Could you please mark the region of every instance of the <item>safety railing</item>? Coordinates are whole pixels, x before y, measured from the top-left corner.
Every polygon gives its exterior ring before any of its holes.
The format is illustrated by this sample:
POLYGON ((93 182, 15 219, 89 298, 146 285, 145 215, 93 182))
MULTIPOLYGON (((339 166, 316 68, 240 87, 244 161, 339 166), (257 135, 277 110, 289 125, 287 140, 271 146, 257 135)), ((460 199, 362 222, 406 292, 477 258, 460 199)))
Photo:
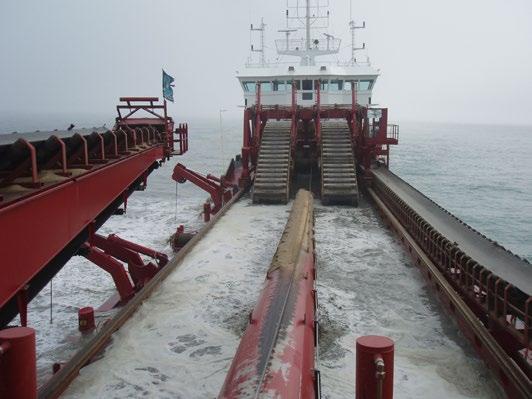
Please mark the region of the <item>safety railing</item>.
POLYGON ((387 139, 399 140, 399 125, 395 124, 388 124, 387 129, 387 139))

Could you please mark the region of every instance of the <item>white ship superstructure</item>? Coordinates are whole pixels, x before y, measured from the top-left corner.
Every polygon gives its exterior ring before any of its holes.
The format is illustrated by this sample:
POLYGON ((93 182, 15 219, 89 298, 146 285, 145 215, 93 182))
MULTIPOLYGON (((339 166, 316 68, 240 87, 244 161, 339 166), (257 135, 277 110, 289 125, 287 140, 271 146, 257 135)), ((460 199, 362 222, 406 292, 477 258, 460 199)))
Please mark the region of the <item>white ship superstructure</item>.
POLYGON ((264 41, 265 27, 263 21, 258 28, 251 26, 251 30, 260 32, 261 38, 260 48, 251 47, 252 53, 260 53, 260 59, 254 63, 251 56, 244 69, 238 72, 237 77, 242 87, 246 106, 255 105, 257 97, 257 83, 260 83, 261 105, 270 105, 288 106, 292 104, 292 86, 296 87, 296 103, 301 106, 311 106, 316 103, 317 92, 319 89, 321 105, 328 106, 351 104, 353 95, 352 90, 354 86, 358 105, 368 105, 372 104, 372 91, 380 72, 371 66, 368 59, 361 63, 355 58, 356 51, 364 49, 365 45, 357 48, 355 40, 355 30, 365 27, 365 23, 358 27, 352 19, 349 24, 351 32, 351 59, 346 62, 322 59, 326 56, 339 55, 341 48, 341 40, 327 33, 330 15, 326 5, 321 5, 319 0, 293 1, 288 0, 287 4, 286 17, 287 22, 286 29, 278 30, 286 37, 275 41, 277 57, 275 62, 266 61, 264 41), (304 31, 304 38, 291 38, 291 36, 304 31), (290 57, 284 61, 282 57, 290 57))

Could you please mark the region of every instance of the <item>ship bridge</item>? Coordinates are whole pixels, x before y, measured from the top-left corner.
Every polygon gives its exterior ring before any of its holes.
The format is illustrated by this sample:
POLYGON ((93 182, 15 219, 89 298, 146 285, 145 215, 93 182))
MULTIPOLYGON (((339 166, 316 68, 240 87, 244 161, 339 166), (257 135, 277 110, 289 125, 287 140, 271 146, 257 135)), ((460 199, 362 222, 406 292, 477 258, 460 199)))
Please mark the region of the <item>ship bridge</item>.
POLYGON ((362 105, 370 105, 372 101, 372 91, 379 75, 379 71, 370 66, 356 65, 336 65, 324 62, 317 65, 307 66, 288 64, 280 65, 249 67, 237 76, 244 92, 245 105, 250 106, 256 103, 257 82, 261 84, 261 104, 266 105, 273 105, 288 106, 292 104, 292 85, 294 85, 297 104, 304 106, 311 106, 315 105, 318 88, 321 96, 320 100, 323 105, 343 105, 352 103, 352 91, 353 83, 357 94, 357 102, 362 105))
POLYGON ((358 27, 352 19, 348 25, 351 32, 351 58, 346 61, 339 61, 342 40, 328 33, 330 15, 326 7, 306 1, 292 4, 288 2, 286 13, 286 28, 279 30, 286 37, 275 40, 276 62, 268 62, 265 53, 265 34, 266 26, 262 20, 258 28, 251 25, 251 32, 260 32, 260 47, 251 46, 251 54, 243 70, 236 73, 243 91, 245 106, 255 106, 260 95, 260 105, 273 106, 289 106, 295 102, 302 107, 314 107, 319 92, 321 106, 347 105, 352 103, 353 90, 356 90, 357 103, 363 106, 372 105, 372 91, 380 72, 372 67, 368 57, 362 62, 356 56, 356 52, 365 49, 365 44, 357 48, 355 37, 356 30, 365 28, 365 22, 358 27), (336 56, 334 61, 321 58, 332 55, 336 56), (292 38, 300 31, 305 34, 300 38, 292 38), (254 52, 259 54, 259 60, 252 59, 254 52), (260 93, 257 91, 260 82, 260 93), (284 61, 285 56, 290 58, 284 61))

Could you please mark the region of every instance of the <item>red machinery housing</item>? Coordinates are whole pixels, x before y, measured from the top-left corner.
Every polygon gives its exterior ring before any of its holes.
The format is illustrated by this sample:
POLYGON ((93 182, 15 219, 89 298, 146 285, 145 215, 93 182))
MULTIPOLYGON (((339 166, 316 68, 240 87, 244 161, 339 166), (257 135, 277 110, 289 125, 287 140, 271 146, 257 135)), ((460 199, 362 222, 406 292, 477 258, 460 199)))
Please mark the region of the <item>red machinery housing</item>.
MULTIPOLYGON (((117 106, 118 115, 115 128, 108 129, 53 131, 49 137, 43 133, 5 136, 0 144, 0 215, 1 237, 0 258, 4 265, 9 265, 9 278, 0 278, 0 328, 6 325, 19 313, 25 326, 27 305, 73 255, 80 252, 90 259, 101 255, 99 266, 115 264, 114 278, 121 273, 120 268, 110 257, 116 257, 128 263, 133 283, 127 290, 137 290, 149 275, 165 263, 164 257, 153 251, 113 238, 106 240, 94 234, 100 226, 124 204, 133 191, 145 188, 148 175, 171 156, 184 153, 188 148, 188 125, 182 124, 175 129, 174 122, 167 114, 166 103, 160 105, 155 97, 129 97, 119 99, 124 103, 117 106), (153 254, 158 263, 145 265, 133 253, 153 254), (179 148, 175 151, 174 146, 177 141, 179 148)), ((130 276, 123 275, 119 280, 126 286, 130 276)), ((122 287, 123 300, 129 295, 122 287)))

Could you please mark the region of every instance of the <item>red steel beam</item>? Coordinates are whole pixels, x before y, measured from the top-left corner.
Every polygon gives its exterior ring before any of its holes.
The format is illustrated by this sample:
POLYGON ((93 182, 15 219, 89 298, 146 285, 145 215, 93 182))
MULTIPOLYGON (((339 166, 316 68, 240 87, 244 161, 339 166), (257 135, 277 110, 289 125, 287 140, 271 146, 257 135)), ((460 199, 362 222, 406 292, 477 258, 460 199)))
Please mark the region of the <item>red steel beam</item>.
POLYGON ((164 158, 164 148, 162 144, 127 157, 91 170, 79 176, 65 180, 61 183, 39 192, 34 195, 15 201, 0 209, 0 224, 2 228, 0 255, 2 263, 10 266, 10 278, 0 278, 0 308, 26 286, 30 280, 72 240, 82 231, 108 206, 125 191, 155 163, 164 158))

